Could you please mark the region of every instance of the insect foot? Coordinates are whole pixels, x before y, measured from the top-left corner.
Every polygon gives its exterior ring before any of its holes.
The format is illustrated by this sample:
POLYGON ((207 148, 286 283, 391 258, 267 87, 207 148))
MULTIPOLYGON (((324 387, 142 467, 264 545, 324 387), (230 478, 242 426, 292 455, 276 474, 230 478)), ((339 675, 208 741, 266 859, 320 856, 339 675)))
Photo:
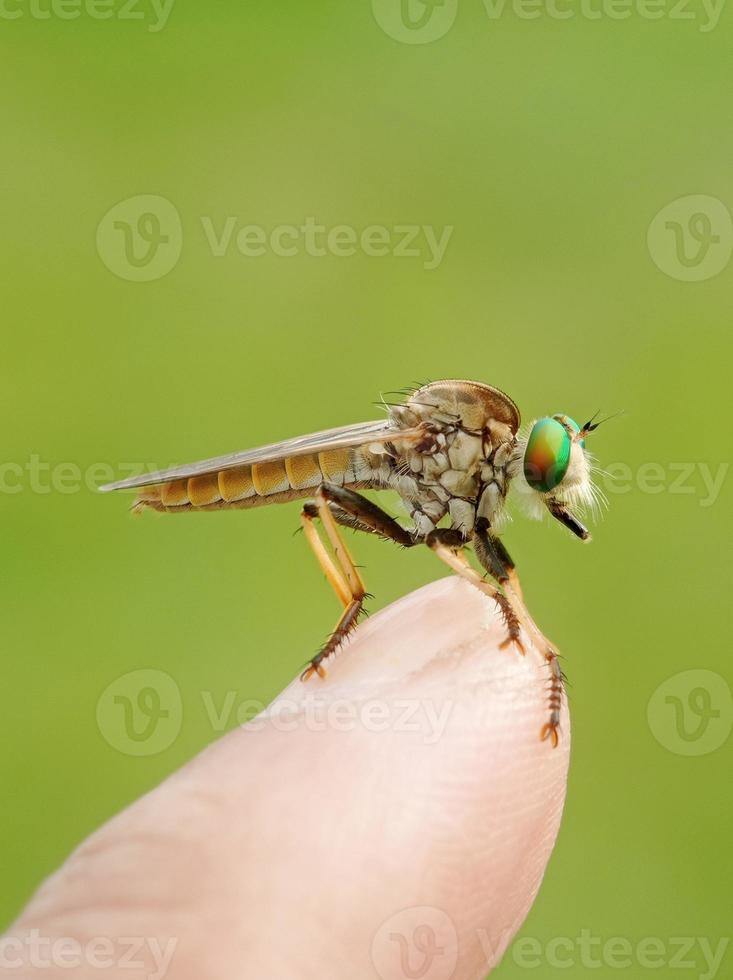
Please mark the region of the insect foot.
POLYGON ((301 682, 306 682, 316 673, 321 679, 325 679, 327 675, 325 668, 321 664, 319 658, 315 657, 310 663, 308 667, 301 673, 300 678, 301 682))
POLYGON ((552 721, 552 720, 543 726, 540 735, 541 740, 544 741, 550 739, 553 748, 557 748, 559 741, 559 721, 552 721))
POLYGON ((559 744, 559 735, 560 713, 564 689, 563 676, 556 651, 549 644, 545 656, 550 671, 548 704, 550 715, 550 719, 543 727, 540 734, 541 740, 550 739, 554 749, 559 744))
POLYGON ((521 636, 521 629, 519 621, 509 601, 505 596, 497 595, 495 599, 498 605, 507 628, 507 636, 499 645, 502 650, 511 644, 515 645, 521 654, 525 656, 526 652, 521 636))

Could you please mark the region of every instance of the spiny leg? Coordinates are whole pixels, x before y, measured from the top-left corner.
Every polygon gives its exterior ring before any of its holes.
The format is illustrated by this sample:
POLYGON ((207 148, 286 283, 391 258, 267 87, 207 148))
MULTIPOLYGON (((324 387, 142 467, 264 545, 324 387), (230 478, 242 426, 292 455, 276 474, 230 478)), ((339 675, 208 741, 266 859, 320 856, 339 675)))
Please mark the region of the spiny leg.
POLYGON ((563 678, 557 652, 552 644, 538 627, 525 605, 515 566, 504 545, 492 531, 486 518, 479 518, 476 524, 474 538, 474 549, 480 562, 500 584, 504 590, 517 617, 529 634, 534 636, 550 671, 549 688, 549 704, 550 718, 541 731, 542 740, 550 738, 555 747, 560 739, 558 733, 563 692, 563 678))
POLYGON ((327 674, 321 663, 334 653, 357 624, 358 618, 363 609, 363 604, 366 596, 364 595, 350 601, 344 610, 326 643, 321 649, 311 660, 308 666, 301 674, 301 681, 307 681, 315 672, 323 679, 327 674))
POLYGON ((563 677, 557 654, 553 651, 552 656, 544 655, 550 671, 549 692, 549 702, 550 716, 548 721, 541 729, 540 736, 543 741, 550 737, 553 747, 557 747, 559 739, 560 713, 564 691, 563 677))
POLYGON ((306 505, 301 514, 301 522, 306 538, 327 578, 345 608, 326 644, 312 659, 300 678, 307 681, 315 672, 321 677, 326 677, 322 662, 336 650, 356 624, 366 596, 365 586, 348 550, 340 535, 327 501, 319 489, 315 501, 315 515, 311 506, 306 505), (316 515, 320 518, 333 549, 336 562, 331 558, 314 525, 316 515))
POLYGON ((359 494, 330 483, 324 483, 319 487, 314 504, 306 504, 301 515, 301 522, 309 542, 329 581, 337 593, 345 608, 327 644, 313 659, 302 675, 307 680, 315 671, 324 676, 322 661, 332 653, 355 626, 366 596, 364 584, 349 552, 338 531, 337 523, 367 533, 372 533, 406 547, 411 547, 423 540, 408 531, 376 504, 359 494), (317 516, 321 519, 340 567, 336 567, 317 533, 313 521, 317 516))
POLYGON ((477 573, 469 563, 462 551, 466 541, 458 530, 446 528, 437 528, 426 536, 425 542, 437 556, 457 574, 469 582, 496 602, 500 609, 508 631, 507 638, 499 645, 503 648, 511 643, 515 644, 523 655, 525 652, 520 633, 520 623, 507 597, 495 586, 477 573))
POLYGON ((331 512, 337 522, 353 529, 375 534, 405 547, 411 547, 423 540, 404 528, 380 507, 367 498, 353 491, 325 482, 320 488, 321 495, 332 505, 331 512))
POLYGON ((367 529, 382 533, 388 528, 390 522, 408 537, 408 533, 379 508, 357 494, 353 494, 331 484, 324 483, 318 488, 314 505, 305 505, 300 518, 307 540, 328 580, 344 606, 344 610, 326 644, 313 658, 301 676, 304 681, 316 673, 322 678, 326 675, 321 663, 335 652, 354 627, 363 608, 366 595, 366 588, 352 557, 336 526, 337 519, 331 509, 331 501, 340 494, 339 506, 349 506, 351 513, 357 514, 357 523, 367 524, 367 529), (320 518, 332 547, 336 562, 332 559, 320 538, 313 523, 316 516, 320 518))
MULTIPOLYGON (((362 523, 333 503, 329 503, 329 508, 336 522, 341 526, 357 531, 376 536, 380 536, 374 529, 362 523)), ((307 503, 304 508, 305 512, 315 519, 318 515, 317 507, 313 504, 307 503)))
POLYGON ((514 564, 502 542, 493 532, 485 518, 480 518, 476 523, 473 542, 477 557, 482 565, 499 583, 508 597, 517 616, 525 629, 538 643, 541 649, 554 653, 553 645, 536 624, 525 604, 514 564))

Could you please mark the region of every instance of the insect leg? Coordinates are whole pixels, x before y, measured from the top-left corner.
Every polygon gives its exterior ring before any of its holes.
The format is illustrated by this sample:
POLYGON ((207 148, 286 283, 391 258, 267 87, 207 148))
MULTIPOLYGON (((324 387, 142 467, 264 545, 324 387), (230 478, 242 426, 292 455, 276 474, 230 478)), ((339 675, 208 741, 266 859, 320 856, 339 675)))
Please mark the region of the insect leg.
POLYGON ((499 583, 502 587, 511 589, 519 598, 524 599, 514 563, 500 538, 493 532, 486 518, 478 518, 475 525, 474 542, 474 550, 481 564, 499 583))
MULTIPOLYGON (((346 527, 354 531, 358 531, 377 536, 380 536, 373 528, 358 520, 342 509, 333 503, 329 503, 329 507, 336 522, 341 526, 346 527)), ((304 509, 313 517, 318 517, 317 507, 312 504, 307 504, 304 509)))
POLYGON ((321 495, 333 505, 332 514, 337 522, 354 529, 373 533, 390 540, 404 547, 410 547, 420 542, 420 538, 415 536, 404 528, 381 508, 365 497, 353 491, 325 482, 320 488, 321 495))
POLYGON ((527 632, 535 638, 543 652, 555 653, 552 645, 539 628, 526 607, 514 565, 507 551, 484 518, 479 518, 475 527, 473 543, 475 552, 480 563, 499 583, 510 601, 518 618, 527 632))
POLYGON ((335 557, 341 568, 350 590, 352 598, 359 595, 363 598, 366 593, 365 586, 349 551, 339 532, 335 519, 329 507, 322 485, 316 493, 315 503, 318 510, 318 514, 333 549, 335 557))
POLYGON ((504 590, 517 618, 528 633, 536 638, 550 672, 549 689, 549 704, 550 718, 541 731, 541 739, 551 738, 553 746, 557 746, 561 704, 564 690, 562 673, 557 653, 553 645, 544 635, 534 621, 525 604, 514 564, 508 552, 497 535, 493 533, 486 518, 480 518, 476 523, 474 538, 474 549, 480 562, 500 584, 504 590))
POLYGON ((313 522, 315 518, 312 507, 307 504, 301 515, 301 523, 307 538, 327 578, 345 607, 328 641, 312 660, 301 676, 301 680, 307 680, 315 673, 324 678, 325 672, 321 662, 335 651, 355 626, 366 596, 365 586, 349 552, 340 535, 327 501, 319 488, 316 495, 315 508, 332 546, 336 562, 332 559, 320 538, 313 522))
POLYGON ((307 541, 328 581, 345 607, 351 600, 351 594, 342 573, 336 566, 320 538, 314 524, 314 520, 318 515, 318 509, 310 505, 306 505, 301 513, 301 524, 307 541))
POLYGON ((507 627, 508 635, 501 645, 503 647, 513 642, 523 654, 525 653, 520 634, 520 623, 508 599, 499 589, 476 572, 465 557, 462 550, 465 544, 465 540, 459 531, 448 528, 438 528, 428 534, 425 541, 434 553, 458 575, 468 581, 485 594, 494 599, 499 607, 507 627))

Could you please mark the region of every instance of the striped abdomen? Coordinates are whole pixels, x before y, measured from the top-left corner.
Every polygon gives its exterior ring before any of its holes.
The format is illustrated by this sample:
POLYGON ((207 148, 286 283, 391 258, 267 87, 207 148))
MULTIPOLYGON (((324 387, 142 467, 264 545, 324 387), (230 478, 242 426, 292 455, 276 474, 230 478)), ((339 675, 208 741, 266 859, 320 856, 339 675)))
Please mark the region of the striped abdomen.
POLYGON ((135 504, 136 510, 148 507, 162 511, 177 511, 189 509, 220 509, 227 506, 243 508, 307 497, 324 481, 344 486, 363 486, 365 481, 357 477, 353 467, 358 464, 353 449, 342 449, 297 456, 221 470, 207 474, 141 488, 135 504))

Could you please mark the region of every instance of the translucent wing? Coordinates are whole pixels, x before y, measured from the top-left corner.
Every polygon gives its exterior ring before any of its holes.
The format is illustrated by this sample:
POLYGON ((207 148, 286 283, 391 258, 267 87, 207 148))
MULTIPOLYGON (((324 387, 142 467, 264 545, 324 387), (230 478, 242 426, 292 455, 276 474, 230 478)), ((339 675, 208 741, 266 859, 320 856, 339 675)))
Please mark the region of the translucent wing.
POLYGON ((272 462, 291 457, 326 451, 350 448, 374 442, 400 442, 413 440, 424 435, 420 429, 401 429, 385 419, 326 430, 249 450, 208 459, 156 472, 143 474, 99 487, 102 492, 123 489, 131 489, 193 477, 257 463, 272 462))

